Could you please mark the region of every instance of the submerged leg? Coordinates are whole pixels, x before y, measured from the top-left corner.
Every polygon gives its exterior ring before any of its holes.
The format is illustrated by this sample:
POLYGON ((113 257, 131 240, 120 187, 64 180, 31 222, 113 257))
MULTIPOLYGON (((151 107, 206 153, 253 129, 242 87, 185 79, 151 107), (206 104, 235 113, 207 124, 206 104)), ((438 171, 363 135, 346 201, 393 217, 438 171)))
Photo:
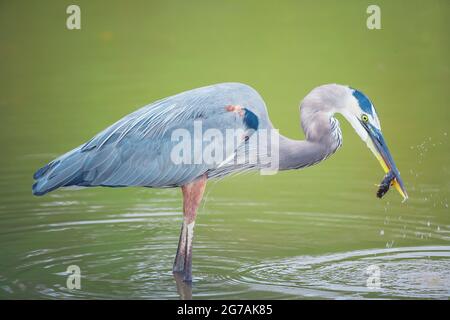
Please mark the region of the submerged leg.
POLYGON ((177 253, 174 264, 173 271, 176 272, 184 272, 184 281, 188 282, 192 281, 192 243, 194 231, 195 220, 198 208, 202 199, 206 184, 207 176, 205 175, 190 183, 182 186, 183 200, 183 209, 184 219, 181 232, 177 253))

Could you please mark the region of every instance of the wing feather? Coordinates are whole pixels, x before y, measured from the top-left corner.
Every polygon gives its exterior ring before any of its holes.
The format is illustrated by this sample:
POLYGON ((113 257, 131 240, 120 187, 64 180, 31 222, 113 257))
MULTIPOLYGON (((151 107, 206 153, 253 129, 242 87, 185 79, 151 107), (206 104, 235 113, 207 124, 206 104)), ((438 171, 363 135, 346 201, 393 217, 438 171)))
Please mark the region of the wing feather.
MULTIPOLYGON (((226 129, 248 129, 248 119, 252 119, 252 131, 254 128, 254 121, 266 117, 265 105, 256 92, 248 86, 237 84, 220 84, 189 91, 157 101, 126 116, 101 132, 83 145, 56 159, 35 174, 36 182, 32 189, 34 193, 40 195, 60 187, 73 185, 86 186, 132 186, 165 187, 179 186, 194 180, 206 172, 211 172, 218 168, 218 164, 174 164, 170 158, 171 149, 179 142, 170 139, 174 129, 186 129, 193 135, 195 121, 202 121, 203 132, 211 128, 218 129, 226 136, 226 129), (252 114, 250 118, 227 111, 226 106, 231 104, 245 105, 252 114)), ((221 172, 227 171, 222 167, 221 172)))

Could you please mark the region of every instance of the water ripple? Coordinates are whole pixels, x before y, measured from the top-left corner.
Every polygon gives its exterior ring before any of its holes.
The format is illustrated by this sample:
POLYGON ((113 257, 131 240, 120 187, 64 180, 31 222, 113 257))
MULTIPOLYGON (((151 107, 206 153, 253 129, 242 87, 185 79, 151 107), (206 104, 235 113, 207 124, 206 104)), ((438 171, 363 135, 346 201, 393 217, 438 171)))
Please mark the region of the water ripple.
POLYGON ((387 249, 372 249, 355 251, 318 256, 303 256, 286 259, 268 261, 260 264, 243 267, 238 271, 239 276, 235 281, 247 284, 255 289, 281 292, 306 297, 335 298, 398 298, 402 297, 413 298, 430 298, 445 299, 449 297, 450 277, 450 246, 424 246, 422 247, 410 247, 387 249), (380 287, 367 286, 369 275, 369 266, 376 266, 380 271, 380 287))

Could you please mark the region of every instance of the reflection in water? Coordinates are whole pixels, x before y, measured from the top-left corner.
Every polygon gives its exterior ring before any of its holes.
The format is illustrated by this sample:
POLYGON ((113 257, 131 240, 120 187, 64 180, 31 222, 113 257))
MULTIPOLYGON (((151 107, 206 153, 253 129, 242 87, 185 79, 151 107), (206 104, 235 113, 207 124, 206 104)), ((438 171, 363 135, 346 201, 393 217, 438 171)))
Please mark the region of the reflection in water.
POLYGON ((177 291, 180 297, 180 300, 192 300, 192 282, 184 282, 183 280, 184 276, 182 273, 174 272, 173 275, 176 282, 177 287, 177 291))

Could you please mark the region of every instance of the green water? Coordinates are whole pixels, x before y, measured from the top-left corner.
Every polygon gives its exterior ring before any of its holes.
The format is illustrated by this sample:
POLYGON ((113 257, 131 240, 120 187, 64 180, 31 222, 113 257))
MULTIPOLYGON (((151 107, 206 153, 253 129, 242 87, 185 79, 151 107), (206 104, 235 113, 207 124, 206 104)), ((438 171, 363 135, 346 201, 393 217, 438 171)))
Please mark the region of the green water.
POLYGON ((0 113, 1 117, 0 198, 0 298, 190 298, 414 298, 448 298, 450 294, 449 143, 449 61, 450 1, 377 1, 382 13, 382 30, 367 30, 366 23, 368 1, 132 1, 76 1, 81 8, 82 30, 68 31, 65 26, 67 1, 11 1, 0 1, 0 113), (391 190, 382 201, 375 197, 376 185, 384 177, 380 166, 344 119, 340 117, 345 144, 334 156, 319 165, 301 171, 285 172, 273 176, 243 175, 208 184, 206 198, 200 210, 195 230, 192 287, 178 286, 171 272, 182 216, 179 189, 94 189, 58 191, 39 198, 31 196, 32 173, 41 165, 84 142, 120 117, 154 100, 192 88, 225 81, 245 82, 258 90, 265 99, 273 122, 286 136, 301 139, 304 134, 299 130, 298 103, 314 86, 331 82, 348 84, 365 92, 376 105, 384 133, 409 192, 410 200, 403 204, 399 195, 391 190), (72 264, 81 268, 81 290, 66 288, 67 269, 72 264), (367 287, 367 266, 379 266, 381 289, 367 287))

